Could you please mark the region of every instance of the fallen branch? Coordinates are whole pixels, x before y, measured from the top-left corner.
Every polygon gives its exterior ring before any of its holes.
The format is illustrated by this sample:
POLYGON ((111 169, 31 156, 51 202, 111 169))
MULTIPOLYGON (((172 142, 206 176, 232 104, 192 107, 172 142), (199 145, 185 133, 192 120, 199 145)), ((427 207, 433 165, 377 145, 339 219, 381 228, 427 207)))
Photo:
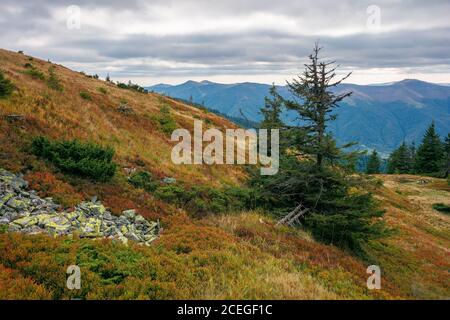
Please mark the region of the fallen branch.
POLYGON ((276 225, 284 225, 293 226, 295 223, 299 223, 301 217, 309 211, 309 209, 304 207, 301 203, 294 209, 294 210, 288 213, 288 214, 278 221, 276 225))

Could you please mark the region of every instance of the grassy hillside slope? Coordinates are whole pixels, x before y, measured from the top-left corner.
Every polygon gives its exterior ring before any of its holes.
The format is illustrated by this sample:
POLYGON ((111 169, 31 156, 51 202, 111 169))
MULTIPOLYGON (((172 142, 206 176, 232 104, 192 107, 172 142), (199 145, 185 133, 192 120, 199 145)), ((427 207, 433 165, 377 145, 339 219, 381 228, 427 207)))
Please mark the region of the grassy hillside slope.
POLYGON ((381 176, 385 187, 373 188, 387 210, 388 224, 398 229, 394 237, 370 244, 370 261, 362 261, 334 247, 318 243, 303 231, 275 226, 275 221, 259 212, 242 212, 193 218, 184 210, 158 199, 150 192, 135 188, 127 182, 128 168, 147 170, 159 179, 168 176, 177 178, 177 185, 201 185, 219 188, 225 185, 239 185, 245 180, 245 172, 237 166, 176 166, 170 160, 171 142, 158 121, 163 107, 168 107, 178 127, 192 128, 194 119, 207 119, 208 125, 220 128, 233 127, 231 123, 219 117, 154 94, 145 94, 119 88, 113 84, 90 78, 57 65, 20 54, 0 50, 0 68, 17 87, 12 96, 0 100, 0 166, 11 171, 24 173, 32 188, 68 206, 95 195, 116 214, 132 207, 149 219, 161 219, 164 229, 159 239, 150 247, 141 247, 131 243, 127 246, 106 240, 96 241, 10 233, 0 230, 0 299, 24 298, 175 299, 183 298, 212 299, 351 299, 444 298, 450 296, 448 283, 449 255, 449 217, 430 208, 435 201, 449 204, 448 193, 442 180, 426 178, 430 183, 415 183, 421 178, 411 177, 411 183, 398 176, 381 176), (31 155, 28 149, 33 136, 44 135, 54 138, 90 140, 116 149, 114 160, 121 167, 111 182, 98 182, 65 175, 49 164, 31 155), (366 267, 373 262, 379 264, 382 270, 382 290, 369 291, 366 286, 366 267), (66 268, 74 263, 81 267, 82 274, 82 290, 69 291, 66 287, 66 268), (50 89, 47 79, 52 66, 64 91, 50 89), (45 75, 44 81, 26 73, 28 62, 45 75), (134 111, 131 115, 116 111, 118 106, 126 102, 134 111), (7 116, 11 114, 22 115, 18 120, 7 116))
MULTIPOLYGON (((23 171, 30 169, 39 175, 34 180, 42 180, 42 173, 51 170, 44 163, 29 155, 28 150, 32 136, 43 135, 57 139, 78 139, 111 146, 116 150, 115 160, 121 167, 113 183, 93 185, 84 181, 74 181, 75 189, 66 192, 67 196, 73 196, 73 191, 89 196, 97 195, 117 212, 130 205, 128 193, 133 193, 125 182, 126 170, 132 168, 149 171, 157 178, 174 177, 184 184, 190 185, 203 184, 217 187, 229 184, 239 184, 243 176, 243 171, 235 166, 181 166, 173 164, 170 158, 171 149, 170 134, 165 133, 159 122, 162 115, 160 108, 168 108, 177 127, 192 129, 194 117, 203 121, 218 128, 235 127, 232 123, 214 115, 157 95, 139 93, 119 88, 114 84, 90 78, 85 75, 74 72, 64 67, 16 53, 0 50, 0 68, 8 79, 12 81, 17 89, 10 98, 0 100, 0 165, 13 171, 23 171), (59 91, 50 88, 48 84, 49 68, 53 68, 63 90, 59 91), (43 80, 26 73, 31 70, 25 64, 30 64, 45 76, 43 80), (123 103, 134 109, 132 114, 123 114, 117 110, 123 103), (15 120, 7 119, 6 115, 23 115, 23 119, 15 120)), ((143 195, 129 195, 135 200, 143 195)), ((55 178, 46 176, 53 184, 55 178)), ((146 199, 147 204, 152 200, 146 199)))
POLYGON ((407 292, 413 297, 433 299, 440 298, 450 298, 450 283, 449 279, 450 261, 450 216, 446 214, 433 209, 433 204, 440 203, 450 205, 450 187, 446 180, 410 175, 378 175, 384 186, 374 191, 387 210, 385 216, 388 224, 397 231, 393 236, 379 242, 372 243, 370 250, 374 258, 384 270, 385 275, 394 281, 402 291, 407 292))

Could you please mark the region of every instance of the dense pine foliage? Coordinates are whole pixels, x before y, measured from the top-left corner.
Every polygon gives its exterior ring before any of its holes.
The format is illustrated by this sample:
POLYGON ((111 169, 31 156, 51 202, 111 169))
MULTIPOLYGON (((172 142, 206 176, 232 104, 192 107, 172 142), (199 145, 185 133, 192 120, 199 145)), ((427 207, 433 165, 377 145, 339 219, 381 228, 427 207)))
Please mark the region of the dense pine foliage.
POLYGON ((116 173, 116 165, 112 160, 114 153, 114 149, 107 147, 103 147, 93 143, 83 143, 77 140, 65 141, 52 141, 45 137, 38 137, 33 140, 31 149, 34 154, 47 160, 64 172, 91 178, 96 180, 105 181, 109 180, 116 173))
POLYGON ((415 171, 418 173, 436 173, 442 170, 443 156, 444 156, 442 144, 438 135, 435 130, 435 126, 434 121, 427 130, 424 136, 422 143, 419 147, 416 154, 415 161, 415 171))
POLYGON ((412 173, 414 166, 414 150, 412 146, 408 146, 404 141, 401 146, 391 154, 388 163, 388 173, 404 174, 408 173, 412 173))
POLYGON ((373 150, 373 151, 370 156, 367 163, 366 173, 369 174, 375 174, 380 173, 381 169, 381 160, 376 150, 373 150))
POLYGON ((410 147, 404 142, 390 155, 388 163, 388 173, 395 174, 421 174, 447 177, 450 166, 450 139, 448 135, 443 143, 436 131, 434 122, 433 121, 425 132, 421 145, 416 149, 413 143, 410 147))

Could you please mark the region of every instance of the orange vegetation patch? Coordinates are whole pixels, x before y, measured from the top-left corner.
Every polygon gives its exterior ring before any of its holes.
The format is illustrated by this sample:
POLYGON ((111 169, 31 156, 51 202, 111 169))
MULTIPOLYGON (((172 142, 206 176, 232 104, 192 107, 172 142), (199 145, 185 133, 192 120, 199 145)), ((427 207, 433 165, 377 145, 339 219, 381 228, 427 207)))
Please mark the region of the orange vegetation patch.
POLYGON ((77 193, 73 187, 69 184, 60 180, 56 176, 49 172, 30 172, 23 177, 29 182, 29 188, 37 191, 41 197, 53 197, 57 202, 66 207, 71 207, 77 204, 83 200, 83 196, 79 193, 77 193))
POLYGON ((8 268, 0 264, 0 300, 15 300, 26 299, 35 300, 46 299, 46 300, 51 298, 51 294, 41 285, 36 284, 32 279, 21 276, 19 272, 8 268))

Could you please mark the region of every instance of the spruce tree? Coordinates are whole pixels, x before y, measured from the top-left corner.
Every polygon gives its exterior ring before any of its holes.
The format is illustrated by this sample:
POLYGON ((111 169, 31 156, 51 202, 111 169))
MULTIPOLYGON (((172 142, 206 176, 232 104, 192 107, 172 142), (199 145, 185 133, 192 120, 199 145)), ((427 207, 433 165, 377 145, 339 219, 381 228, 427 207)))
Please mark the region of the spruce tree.
POLYGON ((296 128, 299 137, 302 137, 297 146, 297 148, 315 157, 317 168, 322 169, 325 158, 329 155, 333 155, 337 150, 329 150, 334 144, 329 140, 333 139, 326 133, 327 123, 336 119, 336 115, 332 112, 344 98, 348 97, 353 93, 349 92, 338 94, 333 93, 331 89, 337 86, 351 75, 351 72, 338 80, 334 80, 336 76, 335 72, 337 68, 334 61, 330 62, 324 62, 320 60, 319 55, 321 47, 316 43, 312 53, 309 57, 310 63, 305 65, 304 72, 291 82, 287 82, 289 90, 296 99, 292 100, 286 100, 285 103, 287 108, 296 112, 304 123, 301 127, 296 128))
MULTIPOLYGON (((284 105, 284 101, 282 97, 278 93, 274 84, 273 84, 269 92, 272 98, 265 97, 265 106, 262 108, 260 110, 263 116, 263 121, 261 122, 259 127, 262 129, 285 129, 286 126, 281 119, 281 114, 283 110, 284 105)), ((281 131, 281 138, 280 149, 284 149, 286 146, 285 138, 286 136, 284 131, 281 131)), ((270 154, 271 152, 271 136, 269 133, 267 137, 268 141, 267 146, 270 154)))
POLYGON ((269 90, 272 99, 265 97, 265 106, 260 110, 263 115, 263 120, 260 125, 260 128, 265 129, 280 129, 285 127, 285 125, 281 119, 281 115, 283 107, 283 99, 278 93, 274 84, 269 90))
POLYGON ((422 143, 419 147, 416 154, 415 165, 415 169, 417 173, 429 173, 427 174, 437 173, 441 171, 444 155, 442 144, 440 140, 439 135, 436 133, 434 121, 433 121, 427 130, 423 138, 422 143))
POLYGON ((416 147, 414 142, 412 142, 410 147, 409 148, 409 161, 410 173, 415 173, 415 168, 416 150, 417 152, 416 147))
POLYGON ((405 142, 403 142, 398 149, 391 153, 388 162, 388 173, 393 174, 403 174, 412 173, 413 167, 413 160, 411 150, 411 148, 407 146, 405 142))
MULTIPOLYGON (((270 210, 272 215, 284 216, 301 205, 309 210, 297 221, 310 231, 316 239, 342 247, 363 255, 365 242, 384 235, 386 231, 379 219, 383 214, 371 194, 363 192, 350 192, 351 187, 361 182, 357 176, 348 174, 346 166, 351 155, 346 153, 336 143, 332 136, 326 131, 328 123, 336 118, 332 113, 340 101, 352 93, 335 94, 331 90, 347 78, 349 74, 339 80, 334 80, 336 68, 333 63, 323 62, 319 58, 320 49, 316 43, 313 53, 310 57, 310 63, 305 65, 305 72, 287 85, 296 100, 283 100, 284 106, 296 113, 302 122, 293 126, 287 126, 280 138, 280 142, 285 148, 280 149, 280 169, 277 175, 269 176, 255 176, 252 182, 260 192, 260 205, 270 210)), ((274 100, 266 99, 266 107, 262 110, 267 124, 277 123, 278 107, 281 100, 276 94, 274 100)))
POLYGON ((444 148, 445 157, 444 164, 444 178, 448 178, 450 171, 450 134, 449 132, 446 138, 445 137, 444 148))
POLYGON ((376 150, 373 150, 368 160, 366 171, 367 174, 375 174, 380 173, 381 160, 380 159, 376 150))

